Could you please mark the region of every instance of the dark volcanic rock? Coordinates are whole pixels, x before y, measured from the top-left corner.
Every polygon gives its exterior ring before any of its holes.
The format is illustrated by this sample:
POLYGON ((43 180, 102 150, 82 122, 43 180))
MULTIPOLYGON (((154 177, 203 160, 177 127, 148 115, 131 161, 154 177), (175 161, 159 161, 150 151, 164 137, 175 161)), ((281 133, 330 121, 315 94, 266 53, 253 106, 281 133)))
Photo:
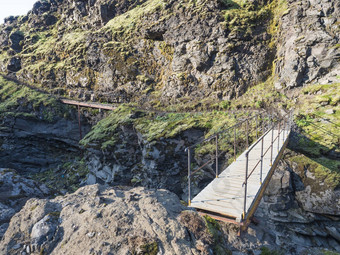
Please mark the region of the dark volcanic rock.
POLYGON ((7 66, 7 70, 11 72, 16 72, 20 70, 21 68, 21 59, 16 57, 14 57, 10 59, 9 62, 7 66))
POLYGON ((23 33, 19 31, 12 32, 10 36, 11 48, 17 52, 20 52, 22 49, 21 41, 25 38, 24 37, 23 33))
MULTIPOLYGON (((78 142, 79 140, 79 130, 77 121, 72 121, 61 119, 52 123, 32 119, 5 117, 0 123, 2 129, 0 133, 0 166, 7 167, 15 169, 19 169, 24 172, 37 172, 46 170, 63 162, 74 154, 79 154, 78 142)), ((90 127, 83 123, 83 134, 90 127)))
POLYGON ((336 46, 339 42, 340 38, 339 34, 340 8, 340 1, 321 1, 309 0, 307 1, 289 1, 289 11, 282 19, 282 29, 279 38, 279 44, 277 56, 276 71, 277 78, 276 88, 287 87, 295 87, 304 84, 317 81, 331 70, 339 66, 340 48, 336 46))

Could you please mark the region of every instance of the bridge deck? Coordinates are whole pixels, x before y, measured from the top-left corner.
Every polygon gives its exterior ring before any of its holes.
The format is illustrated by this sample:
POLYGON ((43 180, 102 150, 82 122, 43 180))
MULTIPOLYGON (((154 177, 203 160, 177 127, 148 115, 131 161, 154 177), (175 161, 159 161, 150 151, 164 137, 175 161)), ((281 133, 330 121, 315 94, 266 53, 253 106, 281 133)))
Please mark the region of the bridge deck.
MULTIPOLYGON (((245 180, 246 159, 245 152, 244 152, 227 168, 193 199, 191 203, 191 207, 225 216, 239 222, 244 209, 244 188, 243 184, 245 180)), ((273 145, 273 166, 270 161, 271 153, 271 149, 268 150, 263 159, 262 183, 268 182, 266 178, 270 172, 274 170, 275 167, 274 162, 278 158, 281 151, 285 145, 288 135, 288 131, 285 131, 285 135, 281 132, 279 142, 279 149, 278 146, 278 138, 273 145)), ((262 199, 258 195, 261 187, 260 178, 260 163, 258 165, 248 180, 246 207, 246 213, 251 209, 256 199, 262 199)), ((249 152, 248 173, 249 175, 261 157, 261 141, 249 152)), ((264 154, 269 147, 270 149, 272 134, 272 130, 266 135, 264 136, 263 149, 264 154)), ((278 130, 274 130, 274 140, 278 134, 278 130)))

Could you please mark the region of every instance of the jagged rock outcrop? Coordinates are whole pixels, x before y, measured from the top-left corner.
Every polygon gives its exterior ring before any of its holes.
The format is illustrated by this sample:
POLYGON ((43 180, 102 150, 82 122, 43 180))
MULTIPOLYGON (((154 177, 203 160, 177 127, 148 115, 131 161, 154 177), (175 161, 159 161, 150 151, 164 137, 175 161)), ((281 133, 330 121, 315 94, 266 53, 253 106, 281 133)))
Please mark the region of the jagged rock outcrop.
MULTIPOLYGON (((31 174, 54 168, 81 154, 78 143, 80 138, 77 114, 75 110, 64 105, 55 98, 49 95, 29 88, 22 84, 11 81, 0 76, 0 162, 0 166, 14 169, 31 174)), ((86 118, 82 117, 82 132, 85 133, 91 128, 86 118)))
POLYGON ((277 76, 276 88, 289 87, 294 87, 313 82, 318 82, 321 78, 329 73, 332 69, 339 68, 339 63, 340 53, 339 48, 340 32, 339 28, 340 16, 340 5, 339 1, 305 0, 307 1, 288 1, 289 5, 289 11, 282 19, 282 26, 278 41, 278 48, 275 75, 277 76))
POLYGON ((48 196, 50 194, 50 190, 44 185, 36 182, 30 179, 24 178, 18 174, 15 170, 6 168, 0 168, 0 238, 1 240, 9 224, 10 219, 16 212, 20 211, 25 204, 27 200, 33 197, 38 197, 40 198, 48 196))
POLYGON ((49 200, 30 199, 22 210, 12 218, 8 229, 3 239, 0 243, 0 252, 4 254, 17 254, 22 251, 28 254, 98 254, 102 253, 115 254, 212 254, 209 245, 209 236, 204 221, 200 222, 201 232, 205 236, 196 236, 197 240, 193 238, 184 225, 180 223, 179 215, 184 208, 175 195, 165 190, 149 190, 142 188, 125 189, 109 188, 97 185, 91 185, 80 189, 75 193, 49 200), (201 239, 206 243, 202 243, 201 239))
MULTIPOLYGON (((238 227, 232 224, 218 223, 208 218, 203 218, 193 211, 186 211, 175 194, 165 190, 149 190, 141 187, 137 188, 125 187, 111 187, 99 185, 91 185, 81 188, 74 193, 52 199, 29 199, 23 209, 12 217, 8 229, 0 243, 0 252, 6 254, 16 254, 20 253, 33 254, 90 254, 97 253, 130 254, 220 254, 247 254, 250 248, 255 254, 259 254, 265 245, 270 253, 281 250, 286 254, 302 254, 307 251, 311 254, 319 254, 324 249, 339 251, 339 236, 340 222, 322 215, 307 212, 300 208, 294 197, 292 172, 288 171, 285 165, 281 165, 279 170, 274 175, 256 214, 256 224, 251 224, 246 232, 241 237, 237 237, 238 227)), ((4 207, 1 215, 8 213, 4 207)))
POLYGON ((203 130, 192 130, 184 132, 179 136, 158 141, 149 141, 143 137, 140 133, 136 132, 132 126, 122 126, 117 131, 119 139, 114 146, 110 146, 108 149, 100 150, 93 148, 87 148, 85 157, 89 171, 88 184, 101 183, 105 183, 113 185, 141 185, 145 187, 156 188, 164 188, 169 190, 181 196, 187 188, 185 182, 183 182, 186 172, 187 160, 185 152, 185 147, 203 136, 203 130))
MULTIPOLYGON (((304 250, 312 251, 318 248, 334 250, 340 252, 339 246, 340 242, 338 235, 340 232, 340 221, 338 204, 334 203, 336 195, 337 197, 339 192, 323 186, 321 182, 321 189, 325 189, 329 196, 333 196, 332 204, 329 200, 321 201, 322 196, 318 193, 310 194, 310 186, 307 186, 309 181, 304 179, 300 172, 294 166, 292 167, 286 162, 281 162, 279 166, 276 170, 271 180, 255 216, 262 224, 266 225, 266 229, 270 230, 268 234, 276 237, 272 240, 276 245, 285 246, 289 254, 302 254, 304 250), (307 196, 302 197, 300 193, 308 193, 307 196), (311 201, 314 201, 314 209, 310 205, 311 201), (319 198, 314 200, 317 196, 319 198)), ((264 232, 261 235, 261 230, 257 230, 257 235, 263 237, 264 232)), ((315 188, 313 192, 317 192, 315 188)))

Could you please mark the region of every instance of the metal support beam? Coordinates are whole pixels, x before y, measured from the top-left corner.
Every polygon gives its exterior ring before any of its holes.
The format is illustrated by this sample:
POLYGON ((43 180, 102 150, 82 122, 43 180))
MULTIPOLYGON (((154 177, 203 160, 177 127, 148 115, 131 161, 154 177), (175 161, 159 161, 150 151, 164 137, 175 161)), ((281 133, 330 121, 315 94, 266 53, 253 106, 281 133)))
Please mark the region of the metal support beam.
POLYGON ((216 137, 216 142, 215 140, 216 144, 216 178, 218 178, 219 173, 218 158, 218 140, 219 136, 217 134, 216 137))
POLYGON ((81 119, 80 111, 80 107, 78 104, 78 123, 79 129, 80 141, 82 138, 82 134, 81 119))

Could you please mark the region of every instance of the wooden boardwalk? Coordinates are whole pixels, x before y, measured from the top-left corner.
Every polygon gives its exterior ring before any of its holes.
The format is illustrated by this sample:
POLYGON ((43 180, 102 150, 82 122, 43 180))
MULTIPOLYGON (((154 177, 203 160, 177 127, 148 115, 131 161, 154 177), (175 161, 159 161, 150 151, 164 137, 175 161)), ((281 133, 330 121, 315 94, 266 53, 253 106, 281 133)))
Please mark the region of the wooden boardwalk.
POLYGON ((223 218, 230 219, 230 221, 240 223, 248 220, 253 215, 266 187, 268 184, 277 164, 288 141, 289 134, 288 130, 281 131, 278 137, 278 129, 273 129, 265 134, 247 150, 242 154, 216 178, 191 201, 191 206, 204 213, 214 216, 218 219, 223 218), (246 203, 244 203, 245 194, 246 158, 248 152, 248 176, 246 198, 246 203), (263 138, 263 165, 261 174, 261 156, 262 142, 261 138, 263 138), (274 138, 273 146, 271 146, 273 136, 274 138), (272 161, 271 160, 271 150, 272 148, 272 161))
POLYGON ((60 101, 65 104, 79 106, 83 107, 87 107, 99 109, 110 110, 115 110, 117 107, 113 105, 107 104, 98 103, 92 102, 85 102, 73 100, 61 98, 60 101))

